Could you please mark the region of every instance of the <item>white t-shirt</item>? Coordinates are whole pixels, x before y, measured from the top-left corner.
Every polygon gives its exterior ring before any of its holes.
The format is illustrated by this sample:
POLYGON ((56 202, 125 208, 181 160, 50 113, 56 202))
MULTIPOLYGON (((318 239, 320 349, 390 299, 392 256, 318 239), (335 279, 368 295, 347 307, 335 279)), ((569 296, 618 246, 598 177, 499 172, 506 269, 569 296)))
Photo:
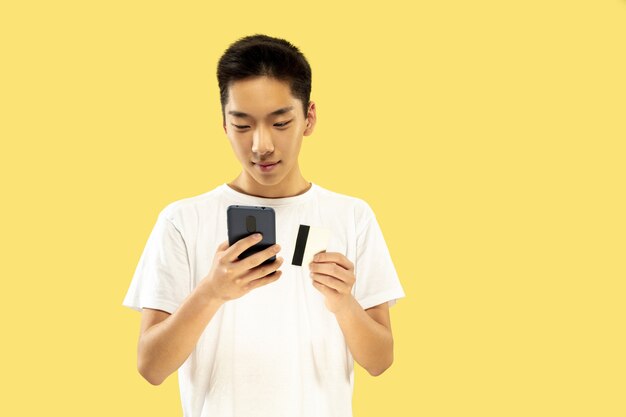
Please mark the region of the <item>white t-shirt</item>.
POLYGON ((276 215, 276 242, 282 247, 278 255, 284 258, 281 277, 275 282, 252 290, 242 297, 224 303, 208 324, 191 354, 177 371, 184 417, 242 417, 351 417, 354 380, 353 358, 335 316, 325 307, 323 295, 313 286, 308 267, 291 265, 299 224, 328 228, 331 232, 327 252, 341 252, 354 264, 356 281, 352 293, 364 310, 388 301, 390 306, 405 295, 374 213, 364 200, 330 191, 312 183, 311 188, 301 195, 282 198, 262 198, 241 193, 223 184, 206 193, 170 203, 160 213, 141 256, 123 304, 138 311, 145 307, 173 313, 210 270, 217 246, 227 239, 226 211, 229 205, 254 205, 272 207, 276 215))

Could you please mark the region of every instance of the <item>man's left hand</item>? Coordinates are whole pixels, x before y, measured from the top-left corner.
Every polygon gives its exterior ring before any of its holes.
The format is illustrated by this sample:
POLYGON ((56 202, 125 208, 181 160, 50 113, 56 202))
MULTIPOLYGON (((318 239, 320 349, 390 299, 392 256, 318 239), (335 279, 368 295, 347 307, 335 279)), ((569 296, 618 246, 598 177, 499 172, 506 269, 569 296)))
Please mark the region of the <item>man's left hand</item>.
POLYGON ((342 254, 337 252, 323 252, 317 254, 309 265, 313 282, 313 286, 321 292, 325 298, 325 305, 332 313, 336 314, 344 308, 348 307, 350 303, 354 298, 351 292, 356 279, 354 273, 354 264, 342 254))

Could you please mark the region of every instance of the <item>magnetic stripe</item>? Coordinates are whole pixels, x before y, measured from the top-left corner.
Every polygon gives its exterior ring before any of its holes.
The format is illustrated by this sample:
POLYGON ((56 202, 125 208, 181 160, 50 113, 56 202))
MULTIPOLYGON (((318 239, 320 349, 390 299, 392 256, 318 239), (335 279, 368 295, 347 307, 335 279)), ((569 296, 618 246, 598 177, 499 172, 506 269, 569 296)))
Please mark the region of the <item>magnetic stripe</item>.
POLYGON ((296 244, 292 261, 292 265, 302 266, 302 263, 308 237, 310 226, 306 225, 300 225, 297 237, 296 244))

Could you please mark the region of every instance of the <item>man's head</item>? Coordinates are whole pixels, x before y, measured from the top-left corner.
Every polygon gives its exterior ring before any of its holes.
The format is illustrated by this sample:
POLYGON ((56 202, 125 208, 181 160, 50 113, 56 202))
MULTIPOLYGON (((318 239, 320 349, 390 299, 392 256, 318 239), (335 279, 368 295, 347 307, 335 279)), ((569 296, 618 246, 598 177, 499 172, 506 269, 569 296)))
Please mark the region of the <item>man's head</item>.
POLYGON ((296 47, 284 40, 261 35, 255 35, 243 38, 231 45, 225 52, 219 62, 217 71, 222 107, 224 130, 243 169, 238 182, 251 193, 269 193, 279 195, 302 187, 305 182, 299 170, 298 158, 303 136, 311 134, 316 121, 315 103, 309 100, 311 85, 311 70, 306 60, 296 47), (276 163, 270 168, 263 166, 276 163))
POLYGON ((223 119, 225 118, 224 110, 228 100, 229 88, 234 82, 252 77, 265 76, 288 83, 293 96, 301 101, 304 117, 306 117, 310 98, 312 75, 310 65, 299 49, 284 39, 276 38, 259 34, 244 37, 230 45, 218 62, 217 73, 223 119))

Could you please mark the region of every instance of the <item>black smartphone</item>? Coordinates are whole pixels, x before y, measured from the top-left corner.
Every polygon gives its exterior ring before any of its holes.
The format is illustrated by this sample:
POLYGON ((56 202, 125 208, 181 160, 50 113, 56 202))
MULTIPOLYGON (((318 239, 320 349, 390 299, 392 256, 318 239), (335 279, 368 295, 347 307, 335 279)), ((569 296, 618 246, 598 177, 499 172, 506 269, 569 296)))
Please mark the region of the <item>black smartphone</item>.
MULTIPOLYGON (((230 205, 227 209, 227 224, 229 244, 231 246, 238 241, 254 233, 262 233, 262 240, 242 253, 238 257, 240 260, 265 249, 276 243, 275 230, 275 211, 270 207, 256 206, 230 205)), ((261 264, 268 264, 277 260, 275 255, 265 261, 261 264)))

